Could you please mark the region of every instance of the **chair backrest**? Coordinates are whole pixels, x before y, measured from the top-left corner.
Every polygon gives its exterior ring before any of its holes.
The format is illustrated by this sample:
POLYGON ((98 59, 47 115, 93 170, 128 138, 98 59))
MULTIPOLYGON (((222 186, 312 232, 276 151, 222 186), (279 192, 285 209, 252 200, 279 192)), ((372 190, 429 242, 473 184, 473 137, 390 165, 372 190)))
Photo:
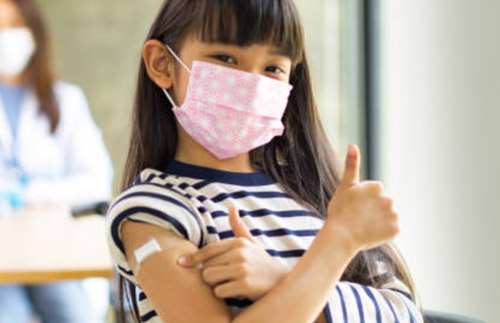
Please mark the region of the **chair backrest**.
POLYGON ((424 310, 425 323, 485 323, 484 321, 469 317, 461 315, 441 312, 426 310, 424 310))

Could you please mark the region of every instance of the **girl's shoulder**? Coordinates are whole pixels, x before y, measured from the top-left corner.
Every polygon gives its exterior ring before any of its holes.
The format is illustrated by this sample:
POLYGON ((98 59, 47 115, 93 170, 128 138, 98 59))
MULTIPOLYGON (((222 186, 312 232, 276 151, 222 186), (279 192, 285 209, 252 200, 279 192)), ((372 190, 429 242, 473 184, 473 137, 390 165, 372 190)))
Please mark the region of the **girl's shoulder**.
POLYGON ((177 179, 175 177, 164 172, 152 169, 144 169, 137 177, 135 182, 114 199, 108 211, 107 218, 108 229, 115 244, 121 249, 120 234, 119 235, 121 224, 126 220, 128 220, 156 225, 174 231, 180 236, 191 241, 197 245, 202 243, 203 239, 203 221, 201 217, 198 213, 189 197, 182 191, 175 187, 177 179))
POLYGON ((176 188, 177 182, 180 180, 176 176, 151 168, 147 168, 140 172, 134 181, 132 185, 125 189, 120 195, 116 197, 112 204, 110 209, 119 204, 122 204, 126 201, 133 200, 133 205, 147 203, 149 199, 156 202, 159 200, 176 200, 182 203, 187 203, 188 201, 187 197, 180 191, 176 188))
POLYGON ((151 168, 146 168, 139 173, 135 179, 134 182, 131 187, 138 185, 151 183, 154 180, 161 179, 165 179, 169 177, 167 173, 151 168))
POLYGON ((195 245, 201 247, 205 239, 204 225, 203 220, 192 206, 188 198, 180 191, 174 187, 175 177, 163 172, 152 169, 144 169, 137 177, 134 183, 115 198, 110 207, 106 216, 108 245, 117 270, 126 278, 132 282, 136 282, 132 271, 127 261, 121 233, 122 224, 126 221, 138 222, 156 226, 176 234, 180 237, 190 241, 195 245))

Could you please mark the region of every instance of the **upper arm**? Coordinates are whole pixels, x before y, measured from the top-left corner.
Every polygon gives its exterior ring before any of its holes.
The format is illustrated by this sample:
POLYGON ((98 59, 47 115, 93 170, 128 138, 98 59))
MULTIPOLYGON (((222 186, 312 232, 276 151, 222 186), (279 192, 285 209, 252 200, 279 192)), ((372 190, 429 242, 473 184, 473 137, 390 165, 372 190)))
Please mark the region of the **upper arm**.
POLYGON ((194 268, 185 268, 178 266, 176 262, 179 256, 195 252, 198 248, 189 241, 180 237, 173 232, 160 227, 149 224, 125 221, 121 228, 121 233, 127 261, 133 269, 135 278, 149 299, 158 315, 166 322, 228 322, 232 319, 228 309, 223 301, 216 298, 209 287, 202 281, 200 269, 194 268), (138 271, 135 260, 134 251, 152 238, 156 239, 162 250, 151 255, 142 262, 138 271))

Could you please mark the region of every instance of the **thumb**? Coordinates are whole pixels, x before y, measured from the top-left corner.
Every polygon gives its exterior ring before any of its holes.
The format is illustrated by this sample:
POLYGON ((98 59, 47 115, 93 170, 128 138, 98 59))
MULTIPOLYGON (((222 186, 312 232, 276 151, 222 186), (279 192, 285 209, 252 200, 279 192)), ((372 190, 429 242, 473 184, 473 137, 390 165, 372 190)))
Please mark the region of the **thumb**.
POLYGON ((235 236, 235 237, 239 237, 246 238, 251 241, 254 242, 252 235, 241 220, 237 209, 233 204, 230 208, 229 213, 229 222, 235 236))
POLYGON ((348 147, 348 151, 346 159, 344 173, 341 185, 351 186, 359 183, 359 179, 360 157, 361 159, 359 148, 354 144, 350 144, 348 147))

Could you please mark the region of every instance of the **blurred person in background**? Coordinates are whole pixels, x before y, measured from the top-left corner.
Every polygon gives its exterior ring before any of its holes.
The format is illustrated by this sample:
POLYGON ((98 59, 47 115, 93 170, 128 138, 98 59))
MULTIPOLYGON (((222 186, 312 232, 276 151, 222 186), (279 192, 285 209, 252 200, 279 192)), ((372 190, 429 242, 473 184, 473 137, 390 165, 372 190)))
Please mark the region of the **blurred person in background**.
MULTIPOLYGON (((84 94, 79 87, 56 80, 50 61, 50 49, 46 27, 40 10, 34 0, 0 0, 0 201, 0 217, 7 217, 10 210, 23 207, 56 204, 75 205, 109 199, 111 195, 112 166, 99 129, 93 121, 84 94)), ((68 281, 37 285, 0 285, 0 323, 20 323, 29 322, 36 316, 44 323, 103 322, 108 303, 109 284, 106 279, 95 279, 68 281)))

